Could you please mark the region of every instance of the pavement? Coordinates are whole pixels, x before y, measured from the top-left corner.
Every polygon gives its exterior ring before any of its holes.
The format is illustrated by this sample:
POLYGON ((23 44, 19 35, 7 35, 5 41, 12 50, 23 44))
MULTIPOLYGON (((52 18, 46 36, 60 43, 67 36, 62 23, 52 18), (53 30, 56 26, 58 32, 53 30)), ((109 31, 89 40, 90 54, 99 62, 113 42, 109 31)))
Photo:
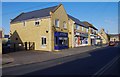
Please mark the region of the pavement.
MULTIPOLYGON (((53 60, 58 58, 67 57, 69 56, 78 54, 86 52, 91 52, 89 51, 101 48, 100 46, 85 46, 83 47, 71 48, 62 50, 58 52, 59 51, 55 52, 50 52, 38 51, 34 50, 28 51, 22 51, 16 52, 5 54, 2 55, 2 68, 4 68, 16 66, 22 65, 35 63, 48 61, 53 60)), ((103 45, 102 47, 106 47, 108 45, 103 45)))

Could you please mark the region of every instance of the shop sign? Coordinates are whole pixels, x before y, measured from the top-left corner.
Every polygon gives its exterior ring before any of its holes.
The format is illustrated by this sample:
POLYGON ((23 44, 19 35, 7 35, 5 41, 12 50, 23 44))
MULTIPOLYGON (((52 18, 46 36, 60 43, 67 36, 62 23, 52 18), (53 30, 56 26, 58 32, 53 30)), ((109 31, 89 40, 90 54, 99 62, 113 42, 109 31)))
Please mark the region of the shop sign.
POLYGON ((62 36, 60 37, 64 36, 67 37, 68 35, 68 33, 62 32, 55 32, 55 34, 54 32, 55 36, 62 36))
POLYGON ((63 36, 67 36, 67 34, 62 32, 58 35, 63 36))

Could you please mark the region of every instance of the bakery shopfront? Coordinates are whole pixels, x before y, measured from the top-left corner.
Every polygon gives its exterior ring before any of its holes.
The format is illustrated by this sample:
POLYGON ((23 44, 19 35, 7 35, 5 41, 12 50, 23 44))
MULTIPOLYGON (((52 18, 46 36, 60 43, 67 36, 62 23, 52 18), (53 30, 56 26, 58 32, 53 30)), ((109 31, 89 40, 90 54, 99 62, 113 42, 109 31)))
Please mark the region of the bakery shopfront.
POLYGON ((67 49, 68 47, 68 33, 62 32, 54 32, 54 49, 56 50, 67 49))

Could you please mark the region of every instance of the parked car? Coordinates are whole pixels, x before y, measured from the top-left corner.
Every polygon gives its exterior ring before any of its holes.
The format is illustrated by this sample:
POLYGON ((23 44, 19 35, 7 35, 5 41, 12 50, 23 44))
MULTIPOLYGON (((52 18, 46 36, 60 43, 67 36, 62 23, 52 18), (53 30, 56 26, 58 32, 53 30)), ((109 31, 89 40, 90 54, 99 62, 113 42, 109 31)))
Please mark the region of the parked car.
POLYGON ((115 46, 116 43, 112 41, 110 41, 109 44, 109 46, 115 46))

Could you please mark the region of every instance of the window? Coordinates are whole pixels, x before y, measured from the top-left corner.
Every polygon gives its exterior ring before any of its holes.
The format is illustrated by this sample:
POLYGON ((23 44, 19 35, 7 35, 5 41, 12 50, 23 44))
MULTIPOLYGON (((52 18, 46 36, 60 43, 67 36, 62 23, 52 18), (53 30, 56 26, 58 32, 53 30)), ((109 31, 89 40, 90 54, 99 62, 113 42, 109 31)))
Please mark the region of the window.
POLYGON ((76 25, 76 29, 79 30, 80 26, 78 25, 76 25))
POLYGON ((68 38, 66 37, 59 37, 59 45, 66 46, 68 45, 68 38))
POLYGON ((82 27, 82 31, 84 31, 84 27, 82 27))
POLYGON ((68 19, 69 25, 71 24, 70 21, 70 19, 68 19))
POLYGON ((42 45, 46 45, 46 37, 42 37, 42 45))
POLYGON ((40 24, 39 20, 35 20, 35 26, 41 25, 40 24))
POLYGON ((17 40, 18 40, 18 38, 14 38, 17 40))
POLYGON ((88 32, 88 29, 86 29, 86 32, 88 32))
POLYGON ((25 26, 26 25, 24 20, 23 22, 23 26, 25 26))
POLYGON ((59 37, 55 36, 55 46, 59 45, 58 44, 58 38, 59 37))
POLYGON ((59 27, 59 19, 56 19, 55 22, 55 27, 59 27))
POLYGON ((63 23, 63 28, 66 29, 67 29, 67 25, 65 21, 63 23))

